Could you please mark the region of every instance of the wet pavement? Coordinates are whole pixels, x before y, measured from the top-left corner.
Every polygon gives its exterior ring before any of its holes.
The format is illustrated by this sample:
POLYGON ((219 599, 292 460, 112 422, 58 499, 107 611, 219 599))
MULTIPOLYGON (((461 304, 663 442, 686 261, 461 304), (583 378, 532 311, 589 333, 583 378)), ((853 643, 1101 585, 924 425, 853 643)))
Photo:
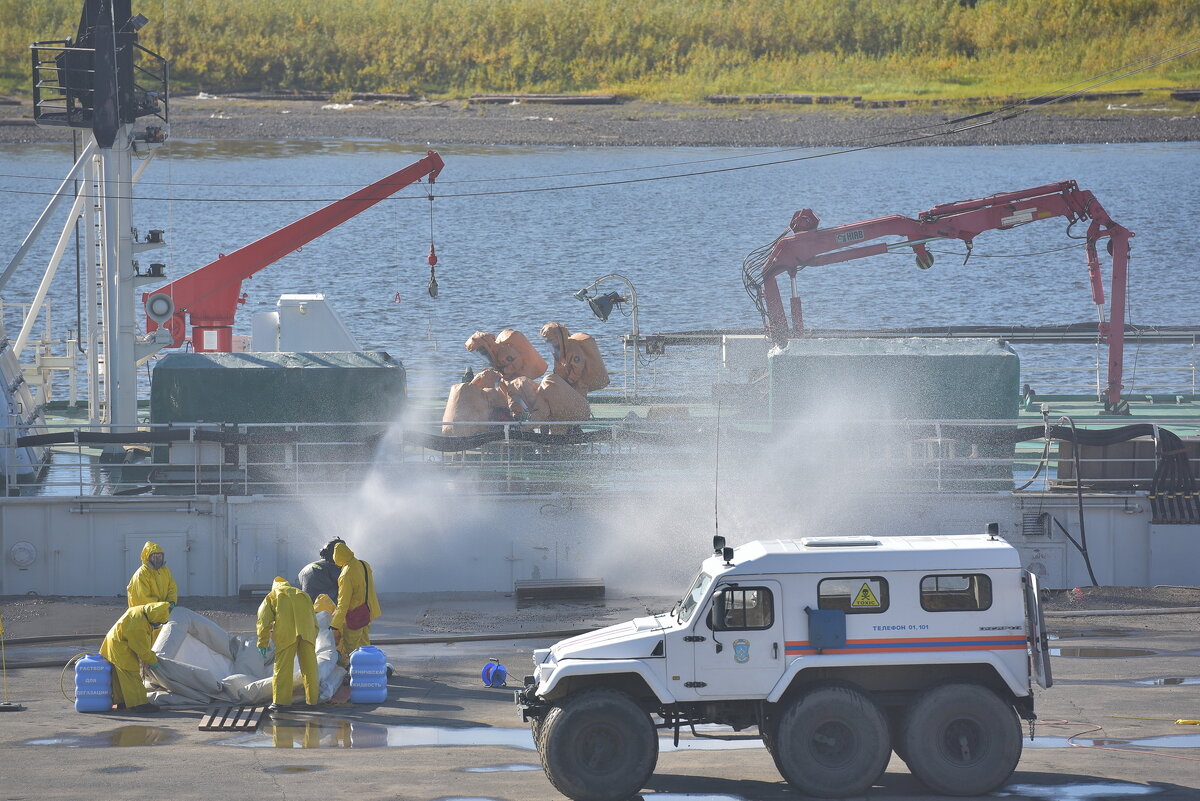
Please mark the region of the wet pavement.
MULTIPOLYGON (((395 669, 385 704, 331 707, 266 717, 257 733, 199 732, 200 709, 172 710, 153 716, 76 714, 60 689, 60 667, 9 670, 8 694, 27 711, 0 715, 0 799, 238 799, 372 799, 537 801, 562 798, 544 777, 528 728, 520 724, 509 689, 484 687, 479 672, 488 659, 498 658, 515 678, 527 672, 531 649, 551 644, 549 639, 508 639, 487 641, 383 646, 395 669)), ((1200 614, 1184 614, 1111 618, 1050 619, 1056 653, 1052 660, 1057 686, 1037 693, 1039 722, 1009 783, 989 797, 1043 801, 1096 801, 1142 797, 1175 801, 1200 799, 1200 726, 1175 724, 1177 719, 1200 719, 1200 686, 1196 657, 1200 652, 1200 614)), ((663 735, 658 768, 642 796, 648 801, 772 801, 799 798, 780 778, 769 755, 758 740, 720 740, 683 734, 678 749, 663 735)), ((869 797, 874 801, 934 798, 895 757, 869 797)), ((614 603, 592 612, 598 624, 639 614, 638 603, 614 603)), ((421 631, 413 615, 397 614, 390 628, 398 635, 421 631)), ((484 610, 503 628, 501 609, 484 610)), ((61 685, 70 693, 70 676, 61 685)))

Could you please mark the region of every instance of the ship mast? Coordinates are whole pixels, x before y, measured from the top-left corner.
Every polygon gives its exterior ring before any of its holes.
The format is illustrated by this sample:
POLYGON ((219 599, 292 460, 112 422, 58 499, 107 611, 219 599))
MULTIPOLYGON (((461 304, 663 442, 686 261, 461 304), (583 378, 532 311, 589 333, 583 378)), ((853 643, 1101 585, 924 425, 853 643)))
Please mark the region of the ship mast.
POLYGON ((168 66, 166 60, 138 45, 138 32, 149 20, 131 11, 131 0, 84 0, 77 36, 73 39, 35 42, 32 46, 34 117, 39 126, 67 126, 87 132, 82 153, 0 277, 2 290, 61 203, 74 199, 52 258, 13 348, 19 358, 43 304, 47 290, 78 220, 84 224, 87 280, 87 332, 77 332, 88 361, 89 424, 105 424, 110 432, 133 432, 137 423, 137 364, 162 347, 161 335, 139 338, 137 285, 163 281, 162 264, 154 264, 142 275, 135 254, 164 246, 161 231, 153 231, 139 242, 132 214, 132 188, 155 150, 166 139, 168 127, 168 66), (133 168, 134 153, 143 159, 137 172, 133 168))

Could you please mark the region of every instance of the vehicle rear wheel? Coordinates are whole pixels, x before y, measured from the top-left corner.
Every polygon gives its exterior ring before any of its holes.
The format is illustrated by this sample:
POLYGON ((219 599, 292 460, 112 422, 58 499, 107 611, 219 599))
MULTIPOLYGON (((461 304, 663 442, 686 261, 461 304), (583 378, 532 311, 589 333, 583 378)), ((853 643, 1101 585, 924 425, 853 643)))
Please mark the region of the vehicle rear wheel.
POLYGON ((906 716, 904 736, 905 760, 911 771, 931 789, 941 794, 966 796, 987 794, 1003 784, 1015 768, 1022 751, 1020 722, 1013 706, 985 687, 973 684, 953 684, 934 689, 921 696, 906 716))
POLYGON ((808 692, 796 699, 781 716, 775 738, 773 756, 782 776, 804 794, 828 797, 841 797, 863 794, 886 769, 891 750, 887 720, 874 702, 862 692, 846 687, 825 687, 808 692))
POLYGON ((557 790, 575 801, 624 801, 640 791, 653 772, 658 756, 658 736, 650 717, 628 695, 614 690, 601 688, 583 692, 556 706, 543 718, 539 749, 544 772, 557 790))
POLYGON ((903 761, 905 761, 905 751, 903 739, 904 729, 904 719, 905 709, 897 707, 891 707, 886 710, 885 714, 889 724, 889 731, 893 753, 903 761))

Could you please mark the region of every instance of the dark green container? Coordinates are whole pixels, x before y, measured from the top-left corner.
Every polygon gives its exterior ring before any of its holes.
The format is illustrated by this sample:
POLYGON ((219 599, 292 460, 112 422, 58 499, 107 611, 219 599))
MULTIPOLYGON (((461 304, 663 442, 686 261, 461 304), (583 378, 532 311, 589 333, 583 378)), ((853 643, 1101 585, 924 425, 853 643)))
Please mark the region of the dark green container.
POLYGON ((172 353, 160 360, 154 370, 151 395, 151 423, 390 422, 401 410, 406 392, 405 369, 385 352, 326 352, 320 353, 172 353))
POLYGON ((954 420, 1016 421, 1019 405, 1019 357, 1005 342, 993 339, 795 339, 768 355, 770 416, 774 430, 779 433, 815 425, 814 434, 837 432, 850 458, 856 453, 865 463, 855 470, 866 481, 873 464, 898 470, 901 475, 883 476, 902 489, 997 491, 1012 488, 1012 465, 1015 447, 1008 435, 1012 427, 953 426, 954 420), (939 427, 921 421, 935 420, 948 421, 939 427), (998 460, 992 465, 980 460, 998 460))
MULTIPOLYGON (((150 405, 152 424, 247 425, 246 431, 254 435, 285 431, 290 423, 331 424, 301 427, 301 443, 255 443, 241 453, 233 446, 225 448, 224 464, 238 469, 220 469, 220 483, 242 481, 247 492, 271 492, 273 483, 294 483, 314 478, 346 479, 369 462, 376 441, 389 422, 397 418, 404 406, 406 391, 405 367, 384 352, 273 353, 173 353, 163 358, 154 369, 150 405), (349 423, 380 423, 376 426, 340 425, 349 423), (244 460, 247 470, 236 467, 244 460)), ((195 472, 182 465, 162 469, 164 481, 193 482, 195 472)), ((157 447, 154 454, 155 463, 175 462, 164 447, 157 447)))

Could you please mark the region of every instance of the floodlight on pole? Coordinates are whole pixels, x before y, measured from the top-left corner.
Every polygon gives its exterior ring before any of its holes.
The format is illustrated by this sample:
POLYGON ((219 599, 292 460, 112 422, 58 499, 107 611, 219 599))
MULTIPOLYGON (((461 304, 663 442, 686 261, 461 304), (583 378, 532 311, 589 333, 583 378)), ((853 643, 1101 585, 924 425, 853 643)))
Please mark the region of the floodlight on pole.
POLYGON ((634 359, 632 373, 634 398, 638 393, 638 374, 639 334, 637 296, 633 284, 625 276, 613 273, 601 277, 573 294, 576 299, 588 303, 594 315, 602 321, 606 321, 614 306, 628 302, 631 310, 631 328, 634 359), (628 291, 625 296, 615 292, 611 292, 596 296, 588 294, 601 284, 609 280, 623 283, 628 291))

